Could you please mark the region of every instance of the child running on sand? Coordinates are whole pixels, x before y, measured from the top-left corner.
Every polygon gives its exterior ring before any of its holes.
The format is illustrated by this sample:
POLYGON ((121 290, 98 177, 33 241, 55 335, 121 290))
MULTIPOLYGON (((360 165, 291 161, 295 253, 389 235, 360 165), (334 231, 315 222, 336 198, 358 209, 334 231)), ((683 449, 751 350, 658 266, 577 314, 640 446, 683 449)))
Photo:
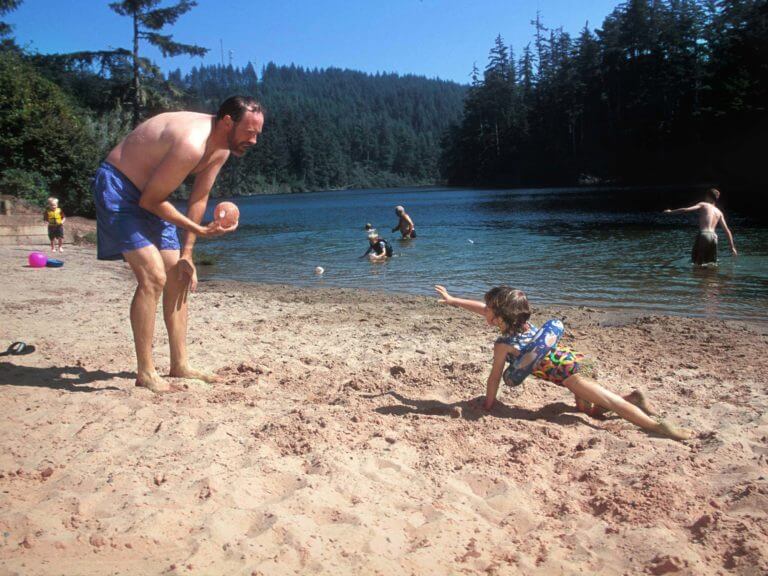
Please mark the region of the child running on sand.
MULTIPOLYGON (((664 435, 677 440, 685 440, 694 435, 691 431, 673 426, 664 421, 657 421, 651 418, 655 413, 648 404, 643 393, 637 390, 626 396, 622 397, 602 387, 590 377, 591 367, 583 355, 568 348, 557 346, 540 360, 533 370, 533 375, 565 387, 574 393, 578 410, 596 418, 610 411, 648 431, 664 435)), ((527 298, 523 292, 506 286, 494 287, 486 293, 484 302, 452 297, 444 286, 436 285, 435 288, 441 298, 440 302, 465 309, 485 317, 487 323, 500 329, 503 335, 495 341, 491 373, 487 381, 487 389, 483 409, 492 410, 506 362, 514 360, 532 339, 538 329, 528 321, 531 315, 527 298)))

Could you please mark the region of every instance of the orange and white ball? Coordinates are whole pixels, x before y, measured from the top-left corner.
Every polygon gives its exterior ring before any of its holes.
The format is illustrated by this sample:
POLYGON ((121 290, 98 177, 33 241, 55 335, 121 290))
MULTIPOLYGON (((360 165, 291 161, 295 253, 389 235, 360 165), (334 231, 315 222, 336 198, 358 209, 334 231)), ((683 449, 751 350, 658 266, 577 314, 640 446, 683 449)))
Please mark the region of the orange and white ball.
POLYGON ((224 227, 228 228, 236 224, 239 220, 239 209, 234 203, 225 201, 218 204, 214 210, 214 221, 219 223, 224 227))

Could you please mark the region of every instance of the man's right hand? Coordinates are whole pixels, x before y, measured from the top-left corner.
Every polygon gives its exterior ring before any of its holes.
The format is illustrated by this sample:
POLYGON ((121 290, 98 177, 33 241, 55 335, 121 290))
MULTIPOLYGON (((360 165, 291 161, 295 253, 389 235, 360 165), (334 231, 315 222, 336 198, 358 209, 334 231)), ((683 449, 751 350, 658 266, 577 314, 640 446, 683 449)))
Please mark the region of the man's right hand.
POLYGON ((220 222, 212 221, 208 225, 199 227, 199 230, 195 231, 195 235, 203 237, 213 237, 218 236, 235 231, 238 226, 238 222, 228 227, 222 226, 220 222))

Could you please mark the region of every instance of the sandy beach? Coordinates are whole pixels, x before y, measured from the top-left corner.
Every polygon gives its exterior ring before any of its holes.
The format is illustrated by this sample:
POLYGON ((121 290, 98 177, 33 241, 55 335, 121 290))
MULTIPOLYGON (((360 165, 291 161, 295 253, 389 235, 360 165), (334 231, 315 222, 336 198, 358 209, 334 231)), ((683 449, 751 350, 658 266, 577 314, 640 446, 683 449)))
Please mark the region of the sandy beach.
MULTIPOLYGON (((0 357, 0 575, 202 574, 253 575, 298 574, 610 574, 760 575, 768 573, 768 341, 768 326, 579 308, 535 310, 534 322, 560 316, 567 326, 565 342, 597 359, 602 384, 622 394, 641 387, 669 420, 698 432, 684 444, 648 434, 620 419, 594 420, 576 411, 569 391, 530 377, 521 389, 506 389, 491 414, 476 410, 470 402, 483 394, 495 334, 480 318, 432 299, 323 288, 311 289, 204 281, 191 301, 189 350, 195 365, 221 374, 221 384, 176 380, 183 390, 161 396, 134 386, 135 363, 127 308, 135 285, 125 264, 96 262, 94 247, 67 247, 63 269, 26 268, 27 247, 0 248, 0 350, 17 339, 36 345, 33 355, 0 357)), ((155 343, 158 369, 168 370, 167 338, 159 315, 155 343)))

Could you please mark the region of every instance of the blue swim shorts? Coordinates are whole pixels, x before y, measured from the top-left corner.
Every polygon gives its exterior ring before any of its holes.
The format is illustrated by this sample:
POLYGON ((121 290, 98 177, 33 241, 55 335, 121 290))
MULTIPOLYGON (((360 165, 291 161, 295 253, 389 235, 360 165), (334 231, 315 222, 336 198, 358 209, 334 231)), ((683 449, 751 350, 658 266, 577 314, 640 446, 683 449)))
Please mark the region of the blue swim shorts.
POLYGON ((179 250, 180 246, 176 226, 163 220, 157 216, 139 206, 140 192, 132 182, 115 167, 107 162, 103 162, 97 171, 92 185, 97 219, 97 258, 101 260, 114 260, 121 259, 124 253, 136 250, 153 244, 160 250, 179 250))

